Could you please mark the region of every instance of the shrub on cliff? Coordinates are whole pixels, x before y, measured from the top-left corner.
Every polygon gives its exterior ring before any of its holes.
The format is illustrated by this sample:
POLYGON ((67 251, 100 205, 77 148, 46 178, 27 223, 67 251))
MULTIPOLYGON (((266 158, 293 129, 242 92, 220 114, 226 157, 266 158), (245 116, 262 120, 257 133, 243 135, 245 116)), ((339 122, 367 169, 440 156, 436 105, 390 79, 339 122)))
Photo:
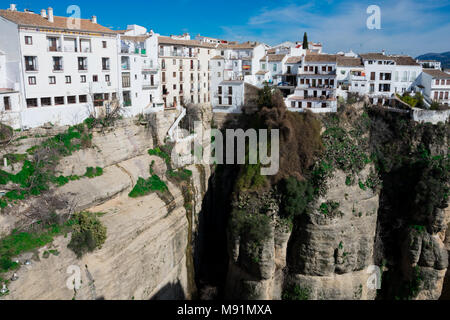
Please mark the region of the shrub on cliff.
POLYGON ((102 224, 95 213, 86 212, 82 212, 74 215, 74 221, 72 237, 70 243, 68 244, 68 248, 75 252, 78 258, 80 258, 85 254, 93 251, 97 248, 101 248, 104 243, 106 239, 106 227, 102 225, 102 224))
POLYGON ((280 171, 274 178, 274 184, 285 178, 294 177, 300 180, 303 178, 307 170, 311 167, 323 148, 320 132, 321 132, 321 124, 314 114, 310 112, 299 113, 289 112, 286 107, 282 94, 279 90, 275 91, 264 89, 259 101, 261 102, 259 115, 266 128, 280 130, 280 171))
POLYGON ((234 238, 244 237, 247 241, 259 244, 266 239, 271 235, 270 219, 267 215, 263 214, 251 214, 243 210, 234 210, 231 215, 230 229, 234 238))
POLYGON ((307 180, 301 181, 291 177, 283 181, 282 187, 283 201, 282 200, 283 207, 281 212, 281 216, 291 221, 297 216, 304 213, 307 208, 308 204, 312 201, 314 196, 314 192, 313 188, 307 180))

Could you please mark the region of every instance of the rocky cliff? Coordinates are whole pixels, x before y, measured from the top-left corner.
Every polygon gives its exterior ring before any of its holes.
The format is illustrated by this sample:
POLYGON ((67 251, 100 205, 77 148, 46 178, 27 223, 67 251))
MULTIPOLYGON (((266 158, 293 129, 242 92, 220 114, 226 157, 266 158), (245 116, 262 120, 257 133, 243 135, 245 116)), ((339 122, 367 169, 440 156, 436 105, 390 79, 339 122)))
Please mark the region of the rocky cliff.
MULTIPOLYGON (((59 217, 86 210, 101 213, 100 221, 107 229, 107 239, 101 248, 85 255, 80 259, 67 247, 71 234, 56 236, 51 243, 16 257, 21 267, 15 271, 18 280, 8 282, 9 293, 1 299, 151 299, 189 299, 196 292, 192 262, 192 236, 195 226, 192 222, 199 213, 209 174, 209 167, 191 166, 187 168, 192 174, 190 181, 191 197, 187 200, 184 187, 167 176, 167 164, 161 157, 149 155, 148 150, 154 148, 170 125, 169 121, 155 121, 150 125, 144 121, 128 120, 117 121, 113 126, 93 131, 91 145, 61 159, 55 171, 62 176, 82 177, 88 167, 100 167, 104 172, 98 177, 75 179, 59 187, 53 187, 48 191, 5 208, 0 215, 2 238, 16 230, 26 230, 42 216, 35 211, 50 209, 42 204, 49 198, 64 202, 55 209, 59 217), (161 197, 157 192, 134 199, 128 195, 140 178, 149 179, 151 165, 154 174, 159 176, 168 186, 168 196, 161 197), (69 289, 67 283, 74 272, 73 265, 81 271, 81 288, 74 290, 69 289)), ((66 128, 48 128, 22 134, 23 138, 9 146, 5 152, 19 154, 40 142, 68 129, 66 128)), ((9 279, 13 272, 2 274, 3 279, 9 279)))
MULTIPOLYGON (((257 239, 232 232, 235 224, 230 227, 227 238, 229 263, 225 287, 226 298, 256 299, 368 300, 377 299, 439 299, 442 294, 448 263, 448 232, 449 214, 447 200, 449 179, 448 150, 449 124, 418 124, 400 115, 386 113, 382 110, 365 108, 360 104, 340 111, 336 118, 326 117, 321 119, 323 125, 322 136, 325 146, 324 151, 307 179, 317 185, 314 175, 318 168, 328 172, 320 175, 319 187, 321 191, 309 205, 308 210, 295 219, 290 229, 283 218, 283 200, 272 210, 267 211, 263 204, 255 211, 240 200, 233 205, 230 219, 238 220, 236 211, 261 223, 268 217, 269 227, 259 231, 265 235, 257 239)), ((255 191, 241 188, 238 183, 233 195, 241 199, 255 191)), ((256 191, 260 203, 263 198, 264 191, 256 191)), ((287 195, 275 190, 281 199, 287 195)), ((242 171, 236 171, 238 176, 242 176, 242 171)))

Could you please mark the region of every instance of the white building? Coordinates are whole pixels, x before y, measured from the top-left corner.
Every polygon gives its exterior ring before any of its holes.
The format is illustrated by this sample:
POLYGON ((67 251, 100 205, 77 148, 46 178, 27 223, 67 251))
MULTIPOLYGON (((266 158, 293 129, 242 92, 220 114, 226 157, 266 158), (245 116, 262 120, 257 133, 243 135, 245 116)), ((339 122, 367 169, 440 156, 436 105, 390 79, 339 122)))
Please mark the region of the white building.
POLYGON ((212 44, 228 44, 229 42, 227 40, 219 39, 203 36, 202 37, 199 33, 195 38, 195 40, 197 40, 201 42, 212 44))
POLYGON ((384 53, 369 53, 360 55, 364 64, 368 86, 368 95, 372 103, 385 102, 391 98, 397 93, 402 95, 406 92, 412 92, 415 86, 417 79, 422 71, 422 66, 409 56, 401 56, 387 55, 384 53))
POLYGON ((347 98, 347 93, 357 93, 364 96, 367 92, 367 87, 366 74, 364 66, 362 62, 361 58, 353 57, 343 55, 341 56, 337 56, 337 68, 336 72, 337 88, 337 96, 339 97, 347 98))
POLYGON ((12 124, 14 128, 36 127, 48 122, 63 125, 79 123, 96 111, 96 107, 102 107, 117 96, 119 89, 117 51, 117 35, 111 30, 98 24, 95 15, 91 20, 80 19, 78 24, 69 18, 54 16, 52 7, 38 14, 18 11, 12 4, 9 10, 0 10, 0 47, 4 54, 6 69, 6 82, 7 94, 12 90, 20 92, 20 99, 12 98, 19 101, 18 106, 13 101, 11 110, 6 112, 19 113, 18 121, 12 124))
POLYGON ((213 112, 241 112, 241 107, 246 104, 246 99, 247 91, 253 91, 253 86, 257 86, 260 67, 260 60, 264 57, 266 49, 264 44, 253 42, 248 42, 240 44, 222 44, 218 45, 215 51, 217 55, 211 59, 211 77, 212 99, 213 112))
POLYGON ((336 93, 337 83, 336 79, 337 55, 315 54, 310 53, 303 57, 302 66, 299 68, 297 78, 297 86, 294 93, 286 98, 286 105, 290 111, 301 112, 308 110, 316 113, 337 112, 337 102, 336 93))
POLYGON ((417 64, 418 63, 425 69, 432 69, 441 70, 441 63, 440 61, 432 60, 417 60, 417 64))
POLYGON ((450 90, 450 74, 444 72, 439 70, 433 69, 424 69, 420 77, 420 83, 423 90, 423 94, 426 101, 431 104, 434 101, 447 106, 450 104, 450 96, 449 98, 450 90))
POLYGON ((146 28, 135 25, 131 25, 124 31, 120 33, 118 51, 120 67, 120 95, 128 115, 134 115, 162 111, 164 110, 161 94, 160 67, 158 57, 158 39, 159 35, 151 31, 148 33, 146 28))
POLYGON ((19 123, 20 117, 20 107, 21 105, 20 100, 19 87, 18 83, 11 81, 7 76, 6 54, 0 51, 0 122, 11 125, 14 125, 14 123, 19 123))
POLYGON ((158 46, 159 62, 161 69, 161 91, 165 108, 176 108, 187 103, 208 103, 211 101, 210 88, 210 73, 209 62, 214 53, 213 49, 215 45, 195 40, 189 40, 187 35, 182 35, 186 40, 180 40, 181 37, 172 36, 168 37, 158 36, 158 46))

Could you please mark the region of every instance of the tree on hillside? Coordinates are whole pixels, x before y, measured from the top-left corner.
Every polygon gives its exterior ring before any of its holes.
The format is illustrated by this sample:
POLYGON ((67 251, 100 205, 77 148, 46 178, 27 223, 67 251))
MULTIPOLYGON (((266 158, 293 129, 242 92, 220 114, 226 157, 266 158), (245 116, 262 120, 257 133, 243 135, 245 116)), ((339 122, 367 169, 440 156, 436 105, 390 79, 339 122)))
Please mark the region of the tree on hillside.
POLYGON ((308 39, 306 31, 304 34, 303 43, 303 49, 309 49, 308 43, 308 39))

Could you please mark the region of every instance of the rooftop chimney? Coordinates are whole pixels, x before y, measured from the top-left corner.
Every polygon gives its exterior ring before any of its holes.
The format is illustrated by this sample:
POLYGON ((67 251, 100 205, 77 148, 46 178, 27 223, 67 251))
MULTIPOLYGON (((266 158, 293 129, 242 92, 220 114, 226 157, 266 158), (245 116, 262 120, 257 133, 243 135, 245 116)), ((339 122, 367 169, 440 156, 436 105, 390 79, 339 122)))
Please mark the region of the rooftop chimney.
POLYGON ((12 11, 17 11, 17 5, 15 4, 10 4, 10 6, 9 10, 12 11))
POLYGON ((46 18, 47 16, 46 11, 47 10, 43 9, 41 11, 41 17, 46 18))
POLYGON ((93 15, 95 16, 92 16, 91 21, 92 23, 97 24, 97 16, 93 15))
POLYGON ((54 22, 53 8, 49 7, 48 10, 48 21, 52 23, 54 22))

